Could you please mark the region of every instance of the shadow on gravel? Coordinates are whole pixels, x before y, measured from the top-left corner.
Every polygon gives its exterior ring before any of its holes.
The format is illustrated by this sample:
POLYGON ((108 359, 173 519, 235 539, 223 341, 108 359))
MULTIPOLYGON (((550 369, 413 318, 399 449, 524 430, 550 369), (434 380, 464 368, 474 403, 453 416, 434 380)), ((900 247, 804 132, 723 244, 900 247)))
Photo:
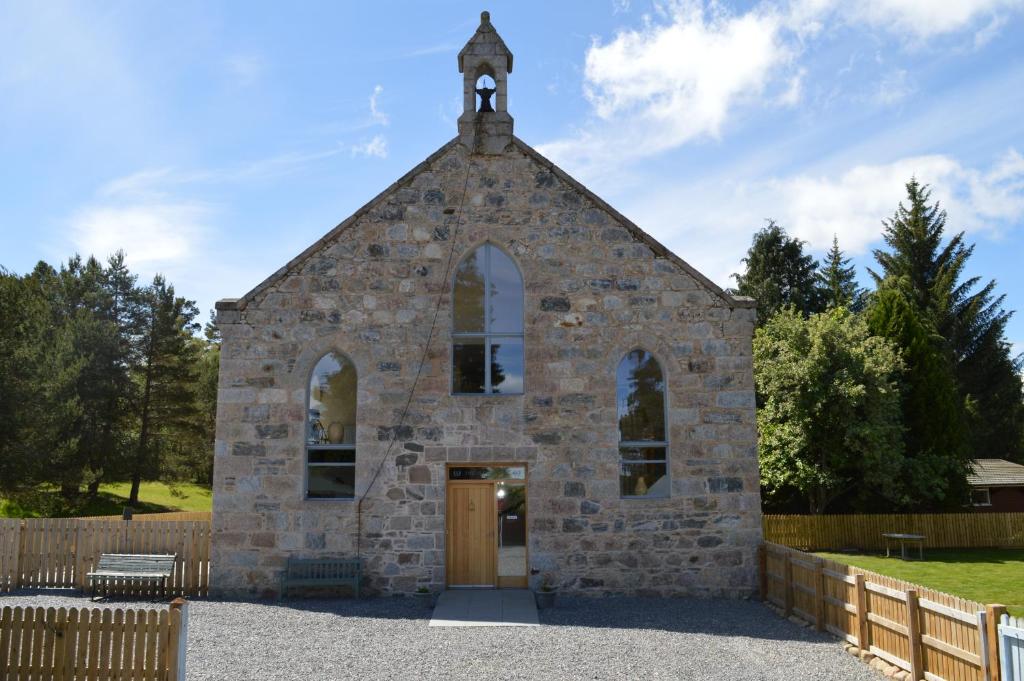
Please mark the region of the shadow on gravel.
MULTIPOLYGON (((796 625, 780 617, 759 602, 722 599, 617 597, 573 597, 559 596, 556 607, 538 612, 543 626, 578 628, 644 630, 783 641, 834 642, 831 637, 796 625)), ((291 621, 305 613, 334 615, 340 618, 358 618, 418 621, 426 628, 433 609, 408 597, 372 597, 363 599, 331 598, 270 600, 227 600, 202 598, 190 599, 197 607, 193 616, 203 617, 202 605, 237 605, 265 609, 268 617, 291 621)), ((62 606, 112 608, 123 607, 166 608, 166 602, 141 599, 92 602, 84 592, 70 589, 22 589, 0 596, 0 605, 49 606, 48 597, 59 597, 62 606)))
MULTIPOLYGON (((780 617, 759 602, 721 599, 607 597, 560 597, 556 607, 538 612, 541 625, 565 627, 659 630, 668 632, 745 637, 770 640, 835 641, 830 637, 796 625, 780 617)), ((333 614, 342 617, 359 617, 429 621, 433 609, 403 597, 359 599, 292 599, 280 601, 240 601, 274 609, 278 608, 290 611, 333 614)))

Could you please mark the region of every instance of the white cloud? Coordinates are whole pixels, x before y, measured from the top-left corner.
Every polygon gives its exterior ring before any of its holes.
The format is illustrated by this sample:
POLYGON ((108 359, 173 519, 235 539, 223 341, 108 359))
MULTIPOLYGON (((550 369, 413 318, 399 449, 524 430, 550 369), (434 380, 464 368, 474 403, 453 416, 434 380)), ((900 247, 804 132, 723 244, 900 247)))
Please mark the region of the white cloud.
MULTIPOLYGON (((592 108, 593 117, 571 133, 539 146, 539 150, 590 182, 632 163, 693 142, 720 138, 729 124, 756 107, 795 106, 801 102, 807 70, 800 60, 815 42, 824 40, 827 27, 843 25, 872 30, 908 44, 920 44, 927 38, 973 30, 975 48, 984 44, 1002 29, 1008 13, 1024 8, 1024 0, 777 0, 761 0, 745 11, 731 11, 715 0, 667 0, 655 3, 655 15, 644 15, 641 27, 619 31, 607 42, 595 37, 585 56, 583 91, 592 108)), ((890 107, 917 92, 912 75, 900 68, 884 73, 875 92, 861 94, 858 99, 890 107)))
POLYGON ((874 27, 883 27, 896 32, 908 32, 922 38, 963 30, 972 27, 980 18, 989 17, 998 12, 1023 7, 1019 0, 863 0, 855 3, 840 3, 844 13, 852 19, 862 21, 874 27))
POLYGON ((380 125, 385 126, 389 125, 389 116, 378 109, 378 99, 383 92, 383 87, 379 84, 375 86, 369 100, 369 104, 372 121, 380 125))
MULTIPOLYGON (((846 0, 794 0, 789 6, 786 24, 794 30, 805 35, 814 35, 830 22, 839 21, 854 25, 864 25, 899 35, 911 36, 919 41, 924 39, 974 28, 983 20, 1001 21, 1001 13, 1021 9, 1024 5, 1023 0, 861 0, 854 2, 846 0)), ((992 30, 998 30, 997 24, 992 30)))
POLYGON ((235 85, 239 87, 248 87, 259 81, 265 70, 265 64, 262 58, 256 55, 248 54, 235 54, 226 58, 223 63, 224 70, 235 85))
POLYGON ((972 168, 951 157, 940 155, 910 157, 883 164, 860 164, 837 174, 812 175, 805 174, 746 181, 723 181, 717 177, 683 187, 663 185, 629 198, 623 208, 643 227, 721 285, 730 285, 729 275, 738 270, 753 233, 763 225, 766 218, 774 218, 791 234, 807 241, 811 249, 821 252, 831 246, 833 234, 837 234, 842 248, 850 254, 863 254, 881 241, 882 220, 891 217, 900 201, 905 199, 905 183, 913 176, 932 187, 933 195, 948 212, 948 230, 995 234, 1024 219, 1024 156, 1011 148, 987 169, 972 168))
POLYGON ((130 265, 152 271, 168 265, 186 260, 194 255, 207 230, 209 208, 202 203, 170 202, 130 203, 93 205, 80 210, 70 219, 71 237, 77 249, 84 254, 91 254, 102 259, 119 250, 125 250, 130 265))
POLYGON ((384 135, 378 134, 369 141, 363 144, 357 144, 352 147, 352 156, 358 156, 375 157, 383 159, 387 158, 388 152, 387 140, 384 135))
POLYGON ((763 4, 744 14, 731 14, 716 4, 706 8, 697 1, 684 1, 663 8, 668 22, 656 23, 647 18, 642 29, 621 31, 606 45, 596 39, 586 54, 584 90, 598 119, 569 138, 542 145, 542 152, 586 174, 594 169, 664 152, 694 139, 719 136, 733 109, 745 102, 757 101, 782 75, 789 75, 782 95, 783 101, 793 101, 799 92, 799 76, 789 72, 793 53, 782 39, 780 16, 763 4))
POLYGON ((873 98, 875 102, 884 106, 890 106, 901 102, 915 92, 916 88, 905 69, 896 69, 884 75, 878 86, 873 98))
POLYGON ((974 34, 973 47, 976 51, 984 46, 997 36, 1008 20, 1005 15, 999 15, 993 17, 986 26, 980 29, 974 34))

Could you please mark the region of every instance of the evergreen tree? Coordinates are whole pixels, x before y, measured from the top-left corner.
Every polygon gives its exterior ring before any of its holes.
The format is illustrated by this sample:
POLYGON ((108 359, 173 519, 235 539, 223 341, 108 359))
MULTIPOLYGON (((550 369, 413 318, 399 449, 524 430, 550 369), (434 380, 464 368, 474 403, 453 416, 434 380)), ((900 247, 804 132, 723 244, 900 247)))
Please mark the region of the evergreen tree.
POLYGON ((884 288, 877 292, 867 313, 869 326, 873 334, 889 339, 899 348, 906 369, 901 382, 901 409, 904 432, 904 463, 900 472, 902 497, 891 500, 900 508, 913 511, 932 511, 961 506, 967 495, 966 479, 970 458, 964 411, 951 366, 945 353, 944 340, 929 320, 919 313, 905 297, 895 290, 884 288))
POLYGON ((1005 326, 1013 313, 1002 309, 1005 296, 995 296, 995 280, 976 290, 980 277, 964 277, 965 266, 975 247, 965 245, 962 231, 944 243, 947 215, 938 202, 930 203, 930 189, 912 178, 907 184, 907 205, 901 202, 893 217, 884 222, 884 237, 890 251, 877 250, 873 253, 881 269, 871 273, 878 285, 898 290, 935 328, 945 340, 945 348, 955 376, 960 394, 968 408, 971 445, 975 457, 993 457, 1024 458, 1024 408, 1021 401, 1021 357, 1013 358, 1005 338, 1005 326))
POLYGON ((173 286, 168 285, 162 276, 157 275, 141 296, 141 334, 139 338, 139 364, 136 369, 139 398, 137 409, 138 431, 130 471, 131 487, 129 504, 137 504, 141 481, 144 477, 155 478, 159 476, 162 454, 175 454, 172 433, 179 433, 194 427, 196 415, 195 389, 197 349, 192 336, 200 327, 194 320, 198 313, 194 302, 176 296, 173 286))
POLYGON ((767 226, 754 235, 751 247, 743 261, 746 265, 746 273, 733 275, 737 282, 735 293, 756 299, 759 326, 763 325, 780 309, 792 305, 805 316, 823 309, 821 297, 817 283, 817 263, 812 256, 803 252, 804 242, 788 236, 784 229, 770 219, 767 226))
POLYGON ((833 243, 817 275, 821 298, 826 309, 844 307, 856 311, 862 307, 863 301, 863 291, 857 286, 856 281, 855 269, 839 247, 838 238, 834 234, 833 243))

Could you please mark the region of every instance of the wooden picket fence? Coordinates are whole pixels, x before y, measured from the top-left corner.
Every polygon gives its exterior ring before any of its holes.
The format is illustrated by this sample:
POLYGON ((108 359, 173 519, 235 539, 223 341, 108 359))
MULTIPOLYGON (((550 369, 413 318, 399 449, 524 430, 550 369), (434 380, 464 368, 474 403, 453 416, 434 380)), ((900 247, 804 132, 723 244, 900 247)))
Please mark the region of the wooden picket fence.
POLYGON ((1002 674, 1001 681, 1024 681, 1024 617, 1016 618, 1003 614, 999 626, 999 641, 1000 661, 1002 674))
MULTIPOLYGON (((87 573, 94 568, 102 553, 176 554, 175 568, 167 586, 167 594, 178 596, 206 596, 209 590, 209 566, 211 525, 209 521, 137 521, 82 519, 0 519, 0 593, 20 588, 49 588, 72 587, 83 589, 88 586, 87 573)), ((128 583, 111 586, 117 594, 142 597, 161 595, 156 584, 128 583)))
POLYGON ((910 672, 912 679, 932 681, 986 681, 1000 678, 996 626, 1005 610, 1002 606, 985 605, 771 543, 766 543, 761 552, 761 598, 778 606, 786 616, 794 616, 833 634, 895 666, 910 672))
POLYGON ((1024 513, 958 513, 950 514, 809 515, 763 515, 764 537, 766 541, 807 550, 835 550, 840 549, 881 550, 885 548, 883 533, 909 533, 925 535, 925 548, 1024 548, 1024 513))
POLYGON ((179 599, 166 609, 128 609, 13 607, 7 606, 0 609, 0 678, 13 680, 46 679, 50 681, 105 681, 115 679, 126 681, 185 681, 185 650, 187 642, 188 605, 179 599))

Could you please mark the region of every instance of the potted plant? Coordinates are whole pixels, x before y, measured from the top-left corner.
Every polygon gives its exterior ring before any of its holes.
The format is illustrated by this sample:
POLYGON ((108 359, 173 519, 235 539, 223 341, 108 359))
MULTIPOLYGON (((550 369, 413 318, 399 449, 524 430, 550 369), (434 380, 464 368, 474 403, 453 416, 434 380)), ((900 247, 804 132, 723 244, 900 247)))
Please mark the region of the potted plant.
POLYGON ((537 607, 541 610, 554 607, 557 591, 549 576, 545 576, 542 581, 541 585, 535 593, 535 599, 537 607))
POLYGON ((413 594, 413 598, 424 607, 432 607, 433 603, 433 594, 426 586, 420 586, 413 594))

